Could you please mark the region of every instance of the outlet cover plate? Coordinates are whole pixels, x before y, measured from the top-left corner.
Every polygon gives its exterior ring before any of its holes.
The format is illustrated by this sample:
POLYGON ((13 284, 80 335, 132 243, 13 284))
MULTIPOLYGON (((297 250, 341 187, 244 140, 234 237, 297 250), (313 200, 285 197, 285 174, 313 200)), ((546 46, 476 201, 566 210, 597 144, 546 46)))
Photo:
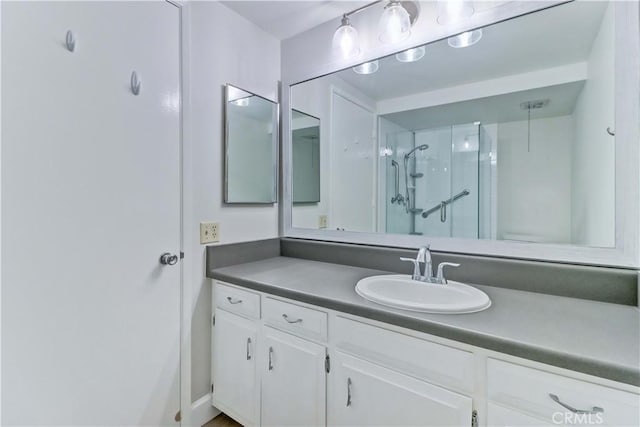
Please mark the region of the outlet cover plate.
POLYGON ((205 244, 219 242, 219 232, 220 228, 219 223, 215 222, 201 222, 200 225, 200 243, 205 244))

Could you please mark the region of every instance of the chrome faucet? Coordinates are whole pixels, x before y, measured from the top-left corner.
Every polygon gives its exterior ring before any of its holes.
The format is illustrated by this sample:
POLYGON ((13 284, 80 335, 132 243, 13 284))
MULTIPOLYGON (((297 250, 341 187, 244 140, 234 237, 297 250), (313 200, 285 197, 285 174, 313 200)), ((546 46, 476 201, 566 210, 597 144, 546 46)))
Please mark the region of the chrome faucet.
POLYGON ((429 245, 419 247, 418 253, 415 259, 402 257, 401 256, 400 260, 414 263, 414 268, 412 276, 412 280, 420 281, 430 283, 447 285, 447 281, 444 275, 444 268, 449 266, 454 267, 459 267, 461 264, 448 262, 443 262, 438 265, 437 272, 437 276, 433 276, 432 258, 429 245), (422 272, 420 264, 425 263, 424 272, 422 272))

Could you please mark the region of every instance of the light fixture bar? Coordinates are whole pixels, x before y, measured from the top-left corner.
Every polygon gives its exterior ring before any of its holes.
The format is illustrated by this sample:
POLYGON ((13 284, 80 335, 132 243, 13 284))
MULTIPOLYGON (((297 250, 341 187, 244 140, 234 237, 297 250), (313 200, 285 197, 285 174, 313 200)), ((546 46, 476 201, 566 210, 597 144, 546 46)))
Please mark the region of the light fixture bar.
POLYGON ((352 15, 362 11, 370 7, 379 3, 381 3, 386 0, 377 0, 362 6, 344 14, 343 13, 343 17, 348 17, 352 15))

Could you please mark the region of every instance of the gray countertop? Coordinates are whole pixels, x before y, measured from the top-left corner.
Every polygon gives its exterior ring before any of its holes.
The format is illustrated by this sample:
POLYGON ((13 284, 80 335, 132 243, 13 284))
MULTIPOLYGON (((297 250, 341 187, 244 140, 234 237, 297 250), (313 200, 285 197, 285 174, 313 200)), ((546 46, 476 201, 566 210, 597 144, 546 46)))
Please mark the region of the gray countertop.
POLYGON ((625 383, 640 386, 640 315, 636 307, 478 285, 492 299, 492 306, 485 311, 471 314, 425 314, 390 308, 370 302, 357 295, 354 288, 358 280, 368 276, 391 273, 382 271, 280 256, 259 261, 215 269, 208 272, 208 277, 233 283, 245 287, 319 306, 364 317, 536 361, 625 383))

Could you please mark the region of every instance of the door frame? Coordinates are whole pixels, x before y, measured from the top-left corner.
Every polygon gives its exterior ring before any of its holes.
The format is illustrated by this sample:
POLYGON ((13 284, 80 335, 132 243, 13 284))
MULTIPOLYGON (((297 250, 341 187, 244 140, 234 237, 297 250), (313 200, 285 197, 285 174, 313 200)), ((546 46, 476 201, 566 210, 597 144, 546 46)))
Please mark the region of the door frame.
POLYGON ((191 328, 193 271, 185 261, 186 257, 196 255, 185 252, 193 238, 191 213, 193 204, 192 196, 193 192, 193 185, 191 175, 185 172, 191 170, 191 143, 190 120, 191 115, 189 78, 190 72, 190 37, 189 33, 190 13, 190 4, 188 0, 163 0, 178 9, 179 29, 180 38, 179 43, 180 116, 179 120, 180 126, 179 158, 180 170, 180 250, 181 254, 180 271, 180 350, 179 373, 180 378, 179 403, 180 425, 192 426, 191 375, 191 328))

